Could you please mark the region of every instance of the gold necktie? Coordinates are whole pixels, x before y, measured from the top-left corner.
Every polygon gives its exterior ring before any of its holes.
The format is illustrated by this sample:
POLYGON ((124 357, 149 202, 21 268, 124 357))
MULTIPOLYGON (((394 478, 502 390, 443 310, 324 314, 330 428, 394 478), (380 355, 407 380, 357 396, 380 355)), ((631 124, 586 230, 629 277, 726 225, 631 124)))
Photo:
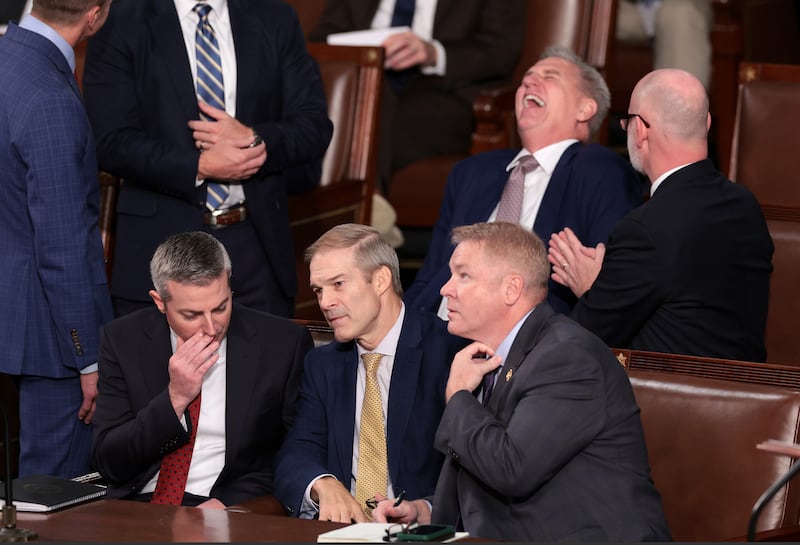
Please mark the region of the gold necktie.
POLYGON ((360 421, 359 450, 355 497, 369 519, 372 511, 366 505, 366 500, 372 497, 377 493, 386 494, 388 479, 386 441, 383 420, 383 409, 377 377, 377 370, 383 355, 376 353, 366 353, 361 356, 366 370, 366 382, 360 421))

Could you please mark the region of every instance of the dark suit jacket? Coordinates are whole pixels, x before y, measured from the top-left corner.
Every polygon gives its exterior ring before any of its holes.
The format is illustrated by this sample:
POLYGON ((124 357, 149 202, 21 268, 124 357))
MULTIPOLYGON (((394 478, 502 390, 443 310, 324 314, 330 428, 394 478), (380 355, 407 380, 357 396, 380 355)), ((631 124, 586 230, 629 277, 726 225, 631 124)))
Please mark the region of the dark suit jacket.
MULTIPOLYGON (((117 205, 117 250, 114 263, 112 294, 129 299, 146 300, 150 284, 148 265, 155 248, 171 234, 202 228, 206 186, 195 186, 199 153, 186 122, 200 118, 192 76, 174 2, 161 0, 115 0, 105 25, 89 42, 85 67, 84 88, 88 112, 97 138, 99 167, 125 179, 117 205)), ((332 133, 322 84, 315 61, 306 53, 304 38, 293 8, 276 0, 228 0, 231 28, 236 47, 237 67, 236 118, 262 136, 269 154, 263 168, 243 185, 249 212, 264 252, 284 297, 295 296, 296 278, 287 209, 286 190, 307 189, 318 183, 321 162, 332 133)))
MULTIPOLYGON (((77 377, 80 370, 96 361, 101 324, 113 318, 104 268, 102 244, 97 226, 99 203, 94 140, 74 77, 66 58, 52 42, 38 34, 11 24, 0 42, 0 183, 4 211, 0 216, 0 252, 4 267, 0 275, 0 340, 5 350, 0 362, 0 373, 58 378, 77 377)), ((77 407, 64 408, 72 414, 77 407)))
POLYGON ((765 361, 764 335, 767 312, 773 245, 759 204, 747 189, 728 180, 706 160, 689 165, 665 179, 648 202, 625 217, 612 232, 600 274, 589 291, 581 298, 572 315, 576 320, 615 347, 755 361, 765 361))
POLYGON ((432 514, 434 523, 455 524, 459 515, 466 531, 484 538, 525 542, 585 541, 626 542, 670 539, 659 496, 650 478, 645 442, 638 408, 626 373, 602 341, 564 316, 555 314, 546 303, 541 303, 524 322, 499 373, 487 408, 467 391, 457 392, 448 402, 436 435, 436 448, 447 455, 437 487, 432 514))
MULTIPOLYGON (((447 334, 445 323, 429 313, 421 314, 406 309, 394 363, 388 403, 387 426, 387 444, 389 475, 395 494, 405 489, 409 499, 432 495, 443 457, 433 448, 433 437, 444 407, 444 393, 451 361, 456 351, 464 345, 464 340, 447 334)), ((341 343, 334 342, 310 352, 306 360, 296 422, 279 454, 275 484, 275 495, 291 515, 298 516, 306 487, 316 477, 322 474, 333 474, 349 490, 351 480, 354 431, 356 372, 359 364, 355 342, 341 343)))
MULTIPOLYGON (((104 328, 101 344, 99 394, 94 421, 93 465, 111 484, 109 492, 110 497, 123 497, 138 493, 158 470, 163 456, 186 443, 190 436, 175 416, 168 394, 168 361, 172 354, 169 328, 165 318, 156 308, 142 310, 115 320, 104 328)), ((227 337, 226 448, 226 463, 209 495, 228 505, 272 492, 275 454, 293 421, 304 356, 313 346, 308 330, 289 321, 235 304, 227 337)))
MULTIPOLYGON (((643 186, 628 162, 615 153, 599 145, 575 143, 563 153, 550 179, 532 229, 547 244, 552 233, 569 226, 585 244, 593 246, 600 242, 605 242, 617 221, 642 202, 643 186)), ((476 155, 458 163, 449 175, 439 218, 434 227, 432 242, 424 263, 404 297, 409 307, 436 312, 441 300, 439 291, 449 278, 449 260, 454 249, 449 236, 454 227, 486 221, 500 200, 506 182, 509 176, 506 167, 518 152, 513 150, 499 150, 476 155)), ((548 301, 557 312, 568 313, 577 300, 571 291, 550 280, 548 301)))

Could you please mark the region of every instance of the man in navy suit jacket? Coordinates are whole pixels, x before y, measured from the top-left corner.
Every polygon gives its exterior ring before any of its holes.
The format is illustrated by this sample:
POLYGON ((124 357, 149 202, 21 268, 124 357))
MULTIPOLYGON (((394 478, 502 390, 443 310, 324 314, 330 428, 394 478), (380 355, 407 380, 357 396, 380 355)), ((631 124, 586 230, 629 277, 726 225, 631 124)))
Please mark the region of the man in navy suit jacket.
POLYGON ((447 404, 434 440, 437 449, 446 455, 431 510, 419 500, 403 501, 396 509, 391 502, 381 502, 375 517, 461 526, 471 534, 490 539, 520 542, 623 542, 668 540, 670 536, 659 496, 651 480, 643 430, 633 390, 624 369, 601 340, 565 316, 554 313, 545 300, 549 270, 545 245, 536 235, 514 223, 497 222, 458 227, 452 237, 457 245, 450 262, 452 276, 441 291, 450 298, 448 331, 475 341, 455 355, 446 387, 447 404), (479 400, 472 394, 481 385, 479 400))
POLYGON ((661 69, 646 75, 633 90, 628 115, 621 121, 628 134, 628 148, 632 164, 652 181, 650 200, 617 223, 606 246, 583 247, 580 235, 566 230, 550 240, 550 259, 556 280, 571 288, 580 299, 572 314, 577 321, 615 347, 765 362, 764 334, 767 316, 773 244, 759 203, 747 189, 726 179, 707 159, 707 135, 711 120, 707 95, 699 79, 685 71, 661 69))
POLYGON ((0 179, 4 210, 0 217, 0 254, 5 262, 0 275, 0 339, 4 348, 0 371, 18 378, 20 398, 20 475, 40 473, 70 478, 89 471, 90 423, 93 418, 97 379, 96 365, 100 326, 112 318, 100 236, 97 226, 99 202, 94 140, 74 76, 75 62, 74 45, 98 30, 107 16, 110 0, 53 0, 34 3, 32 14, 23 17, 19 25, 12 23, 0 41, 0 179))
POLYGON ((406 491, 409 497, 432 495, 443 457, 433 449, 433 437, 444 407, 444 389, 452 356, 463 342, 447 333, 443 323, 430 313, 421 314, 405 307, 402 302, 398 258, 391 246, 371 227, 346 224, 332 228, 308 249, 306 256, 310 263, 310 280, 321 309, 333 329, 336 342, 311 351, 306 360, 296 422, 279 454, 274 493, 291 515, 343 522, 367 520, 364 507, 354 499, 359 464, 364 461, 359 447, 360 411, 365 390, 365 370, 359 361, 361 353, 376 352, 383 355, 378 371, 384 414, 388 489, 371 491, 378 498, 406 491))
MULTIPOLYGON (((471 157, 457 164, 449 176, 439 218, 435 225, 431 245, 424 263, 405 295, 408 307, 437 312, 444 318, 446 314, 439 291, 449 277, 448 261, 453 250, 449 233, 456 226, 493 220, 510 172, 524 155, 533 155, 541 166, 525 176, 525 194, 520 222, 544 239, 567 226, 576 230, 583 239, 598 242, 605 241, 616 222, 642 201, 643 187, 636 174, 621 156, 599 145, 585 143, 601 125, 609 108, 610 98, 607 86, 598 72, 567 49, 550 47, 524 77, 516 96, 516 113, 518 129, 524 149, 518 152, 510 150, 488 152, 471 157)), ((568 312, 577 300, 569 289, 551 281, 547 300, 557 312, 568 312)))
POLYGON ((116 252, 111 286, 117 313, 150 306, 148 262, 158 244, 174 233, 204 229, 224 243, 233 261, 233 289, 237 302, 286 317, 293 315, 296 278, 287 207, 287 191, 306 190, 318 183, 322 159, 333 132, 317 65, 308 53, 294 8, 276 0, 206 0, 212 9, 208 16, 220 47, 226 111, 200 106, 195 89, 195 33, 198 21, 194 0, 115 0, 105 29, 90 41, 87 52, 84 86, 88 112, 97 138, 99 167, 123 178, 117 206, 116 252), (205 209, 208 179, 225 182, 231 193, 222 206, 227 212, 218 217, 205 209), (217 122, 198 121, 201 109, 217 122))

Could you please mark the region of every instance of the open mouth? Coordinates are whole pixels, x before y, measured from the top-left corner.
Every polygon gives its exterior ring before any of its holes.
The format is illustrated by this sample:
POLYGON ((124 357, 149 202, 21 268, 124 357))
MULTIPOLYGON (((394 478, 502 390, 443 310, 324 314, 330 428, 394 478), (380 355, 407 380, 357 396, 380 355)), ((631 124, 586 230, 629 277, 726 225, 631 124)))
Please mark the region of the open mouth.
POLYGON ((527 107, 531 107, 531 104, 535 105, 539 107, 543 107, 545 103, 541 97, 532 94, 528 94, 524 96, 524 102, 527 107))

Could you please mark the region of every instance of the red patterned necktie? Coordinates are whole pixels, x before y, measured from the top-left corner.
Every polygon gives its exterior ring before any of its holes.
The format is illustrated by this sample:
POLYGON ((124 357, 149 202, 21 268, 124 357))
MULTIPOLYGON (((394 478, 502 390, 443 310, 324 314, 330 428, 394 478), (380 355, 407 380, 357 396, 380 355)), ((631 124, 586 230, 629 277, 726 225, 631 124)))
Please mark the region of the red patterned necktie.
POLYGON ((167 455, 163 458, 155 490, 150 501, 157 504, 181 505, 183 498, 194 447, 200 413, 201 395, 199 394, 187 407, 191 424, 191 432, 189 441, 183 446, 167 455))

